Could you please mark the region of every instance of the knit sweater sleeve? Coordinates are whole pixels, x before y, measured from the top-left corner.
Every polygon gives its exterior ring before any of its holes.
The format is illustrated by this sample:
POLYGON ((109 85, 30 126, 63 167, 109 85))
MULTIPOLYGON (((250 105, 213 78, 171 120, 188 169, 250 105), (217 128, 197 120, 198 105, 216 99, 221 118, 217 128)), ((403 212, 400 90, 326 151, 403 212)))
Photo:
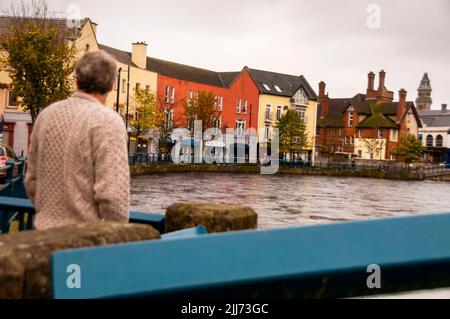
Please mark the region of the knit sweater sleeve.
POLYGON ((130 175, 128 163, 127 140, 127 133, 122 119, 117 115, 113 113, 106 116, 106 120, 91 137, 93 141, 94 169, 94 197, 99 209, 100 218, 104 220, 109 220, 127 222, 129 218, 130 180, 130 175))

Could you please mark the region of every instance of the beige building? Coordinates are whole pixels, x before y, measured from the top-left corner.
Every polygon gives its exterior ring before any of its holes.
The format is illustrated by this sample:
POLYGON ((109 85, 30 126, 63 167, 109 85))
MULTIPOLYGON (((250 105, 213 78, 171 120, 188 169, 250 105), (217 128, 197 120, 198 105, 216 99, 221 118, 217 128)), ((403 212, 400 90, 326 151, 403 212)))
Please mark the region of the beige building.
POLYGON ((307 144, 303 151, 298 155, 305 161, 314 161, 315 138, 316 130, 317 98, 316 94, 307 81, 303 76, 296 76, 265 71, 260 70, 250 69, 250 72, 260 91, 259 100, 259 111, 258 118, 259 140, 271 140, 273 129, 277 125, 277 121, 285 114, 287 110, 292 109, 298 112, 305 125, 307 140, 307 144))
MULTIPOLYGON (((136 105, 133 97, 136 88, 146 89, 155 94, 157 87, 157 74, 146 70, 147 46, 144 42, 133 43, 132 48, 132 53, 128 54, 118 50, 105 46, 99 44, 97 38, 97 24, 86 18, 73 28, 73 39, 68 39, 69 45, 74 44, 77 50, 77 55, 80 56, 86 52, 103 49, 114 55, 118 62, 118 66, 121 70, 120 75, 120 85, 117 80, 114 87, 107 100, 106 106, 115 110, 116 106, 117 96, 119 99, 119 111, 125 119, 126 112, 127 96, 128 96, 128 113, 130 117, 133 116, 136 105), (129 80, 129 94, 127 95, 128 78, 129 80), (128 67, 130 71, 128 75, 128 67), (120 86, 119 90, 116 89, 120 86)), ((17 154, 23 153, 26 156, 29 139, 32 129, 32 123, 30 114, 22 110, 15 96, 10 87, 11 80, 8 75, 7 67, 0 68, 0 113, 3 117, 4 121, 3 132, 3 142, 13 147, 17 154)), ((0 17, 0 34, 7 32, 9 23, 7 17, 0 17)), ((129 147, 135 147, 132 140, 129 147)), ((63 19, 60 23, 66 23, 63 19)), ((0 54, 7 54, 4 52, 0 52, 0 54)))

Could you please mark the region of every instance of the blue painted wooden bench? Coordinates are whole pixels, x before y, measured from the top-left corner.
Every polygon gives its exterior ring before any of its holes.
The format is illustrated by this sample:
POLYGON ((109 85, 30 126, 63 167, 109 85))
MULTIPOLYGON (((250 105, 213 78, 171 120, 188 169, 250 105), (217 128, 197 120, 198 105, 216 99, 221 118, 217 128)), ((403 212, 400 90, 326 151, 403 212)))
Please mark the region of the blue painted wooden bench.
MULTIPOLYGON (((11 222, 15 219, 19 221, 19 231, 30 230, 33 228, 33 223, 35 211, 33 206, 30 200, 26 198, 19 198, 0 196, 0 233, 8 233, 11 222)), ((162 233, 164 233, 164 226, 165 216, 161 214, 136 212, 130 212, 130 222, 150 225, 162 233)))
POLYGON ((55 252, 51 258, 54 298, 172 297, 226 297, 241 298, 347 297, 450 286, 450 214, 406 217, 271 230, 261 230, 216 234, 181 239, 141 242, 55 252), (369 289, 366 282, 370 274, 366 270, 370 264, 378 264, 381 268, 381 289, 369 289), (81 269, 81 289, 70 289, 66 285, 68 276, 67 267, 74 264, 81 269))

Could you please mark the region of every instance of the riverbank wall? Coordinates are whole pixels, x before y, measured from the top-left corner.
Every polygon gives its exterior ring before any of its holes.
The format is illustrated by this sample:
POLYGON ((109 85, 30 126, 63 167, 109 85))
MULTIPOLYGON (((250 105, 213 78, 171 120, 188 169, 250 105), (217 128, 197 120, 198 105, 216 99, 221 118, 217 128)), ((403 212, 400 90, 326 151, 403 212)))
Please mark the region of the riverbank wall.
MULTIPOLYGON (((248 174, 260 174, 261 170, 259 166, 244 164, 225 165, 202 164, 165 164, 134 165, 130 165, 131 177, 156 174, 175 173, 225 173, 248 174)), ((375 178, 382 179, 409 180, 423 180, 424 178, 421 174, 410 172, 411 173, 397 171, 393 172, 373 169, 368 169, 318 168, 303 168, 284 166, 280 166, 279 170, 277 174, 298 175, 338 176, 347 177, 375 178)))

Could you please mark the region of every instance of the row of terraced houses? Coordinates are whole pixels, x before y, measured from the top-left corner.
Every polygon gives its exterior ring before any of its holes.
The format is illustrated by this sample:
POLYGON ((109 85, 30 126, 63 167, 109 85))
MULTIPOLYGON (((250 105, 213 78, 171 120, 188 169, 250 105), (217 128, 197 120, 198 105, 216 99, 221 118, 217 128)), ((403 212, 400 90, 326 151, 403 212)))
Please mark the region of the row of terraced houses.
MULTIPOLYGON (((332 98, 325 92, 326 86, 324 82, 319 83, 319 94, 312 88, 304 76, 283 74, 274 72, 253 69, 246 66, 239 71, 229 72, 218 72, 153 58, 146 42, 137 42, 132 44, 130 52, 120 50, 98 43, 96 31, 97 25, 89 19, 84 19, 73 38, 80 55, 87 51, 104 50, 114 56, 118 61, 120 81, 116 83, 113 92, 109 95, 106 106, 119 111, 124 115, 127 98, 127 88, 129 84, 131 95, 138 88, 145 89, 154 94, 159 102, 163 104, 170 128, 185 127, 184 102, 198 91, 210 91, 216 96, 216 106, 220 113, 220 117, 215 124, 222 129, 235 128, 241 131, 251 128, 257 129, 260 140, 270 140, 278 119, 289 109, 296 110, 304 122, 307 136, 307 145, 300 155, 305 161, 338 154, 366 159, 393 159, 391 152, 396 146, 400 138, 408 134, 418 135, 421 122, 413 102, 406 101, 407 92, 403 89, 399 91, 398 101, 394 102, 394 93, 385 89, 385 71, 380 71, 378 88, 374 87, 375 73, 369 72, 367 91, 348 98, 332 98)), ((3 68, 0 72, 0 111, 4 117, 3 134, 3 142, 12 146, 17 153, 26 152, 32 127, 30 115, 21 110, 11 89, 7 70, 3 68)), ((155 153, 157 148, 150 135, 148 142, 133 141, 130 152, 142 152, 155 153)), ((0 18, 0 33, 5 31, 8 18, 0 18)), ((133 114, 133 103, 129 103, 129 114, 133 114)))

